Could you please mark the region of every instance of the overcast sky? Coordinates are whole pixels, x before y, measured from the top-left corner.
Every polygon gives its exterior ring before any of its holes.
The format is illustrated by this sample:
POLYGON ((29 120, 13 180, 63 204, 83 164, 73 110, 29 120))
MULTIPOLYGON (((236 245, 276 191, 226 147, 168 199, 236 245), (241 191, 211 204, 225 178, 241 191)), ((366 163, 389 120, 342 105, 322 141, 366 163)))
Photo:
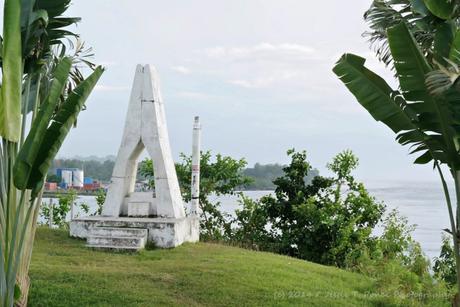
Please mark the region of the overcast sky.
POLYGON ((359 178, 363 180, 436 180, 430 166, 415 166, 411 164, 415 157, 408 156, 408 149, 397 144, 391 131, 380 123, 375 122, 330 70, 343 52, 352 52, 367 57, 369 67, 391 80, 391 74, 375 60, 367 43, 361 34, 367 29, 362 17, 372 0, 332 1, 279 0, 198 0, 194 1, 112 0, 89 1, 74 1, 69 14, 84 18, 77 30, 88 45, 94 46, 95 62, 105 65, 107 69, 96 90, 89 99, 86 112, 81 113, 78 128, 72 131, 60 152, 61 157, 116 154, 120 142, 134 70, 137 63, 151 63, 158 69, 166 108, 171 144, 175 158, 182 152, 191 152, 191 131, 193 116, 200 115, 203 127, 203 148, 237 158, 245 157, 250 164, 260 163, 288 162, 285 151, 289 148, 306 149, 313 165, 321 170, 334 155, 344 149, 352 149, 360 158, 359 178))

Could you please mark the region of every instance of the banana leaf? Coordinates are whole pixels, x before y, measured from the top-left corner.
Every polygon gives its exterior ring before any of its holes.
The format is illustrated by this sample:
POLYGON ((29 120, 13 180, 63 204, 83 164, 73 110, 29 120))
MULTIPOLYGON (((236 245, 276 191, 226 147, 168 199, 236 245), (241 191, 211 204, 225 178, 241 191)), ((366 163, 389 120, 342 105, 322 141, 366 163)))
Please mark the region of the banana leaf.
POLYGON ((446 65, 446 61, 445 59, 449 58, 450 53, 453 40, 455 35, 454 31, 454 27, 451 21, 444 21, 437 26, 434 41, 434 47, 433 51, 435 60, 442 65, 446 65))
MULTIPOLYGON (((413 110, 407 107, 407 104, 398 92, 394 91, 382 78, 366 68, 364 65, 365 59, 356 55, 350 54, 344 54, 336 64, 333 71, 341 80, 364 108, 372 115, 375 120, 382 122, 397 134, 397 141, 403 145, 411 144, 416 145, 427 141, 431 137, 422 132, 417 125, 417 119, 413 110)), ((427 146, 423 148, 426 152, 422 154, 423 158, 417 159, 418 163, 427 163, 433 159, 431 152, 435 149, 443 149, 443 145, 432 141, 437 147, 427 146)))
POLYGON ((58 65, 53 73, 53 79, 49 95, 48 96, 43 103, 36 118, 32 124, 31 129, 19 153, 14 166, 14 179, 15 185, 18 189, 23 190, 27 188, 29 178, 31 174, 32 168, 36 159, 41 146, 44 141, 46 131, 49 125, 60 98, 65 88, 72 64, 72 60, 69 58, 64 58, 58 65))
POLYGON ((455 64, 460 65, 460 30, 457 30, 454 37, 449 54, 449 59, 455 63, 455 64))
POLYGON ((6 0, 4 3, 3 43, 2 58, 2 65, 3 71, 0 104, 0 135, 6 139, 13 142, 18 142, 20 137, 21 123, 21 101, 22 81, 21 30, 20 26, 21 12, 21 5, 20 1, 14 0, 6 0))
POLYGON ((456 1, 452 0, 423 0, 426 6, 432 14, 439 18, 443 19, 447 19, 446 20, 450 18, 454 12, 456 1))
POLYGON ((40 145, 38 152, 30 171, 30 175, 27 182, 27 188, 32 190, 32 197, 35 197, 40 191, 43 185, 44 179, 55 156, 59 150, 69 131, 75 122, 79 113, 83 107, 87 98, 90 94, 103 72, 102 67, 98 66, 93 73, 76 87, 68 97, 57 112, 43 136, 43 141, 40 145))
POLYGON ((446 97, 435 97, 431 95, 426 84, 427 75, 434 70, 427 61, 420 49, 413 36, 403 22, 388 29, 387 34, 390 48, 394 61, 394 65, 402 92, 408 104, 408 108, 414 111, 417 109, 412 108, 412 102, 417 102, 419 111, 423 105, 423 111, 417 114, 418 120, 418 125, 425 133, 442 135, 444 152, 452 163, 452 167, 456 169, 460 169, 460 159, 456 149, 455 141, 459 136, 452 127, 456 123, 454 119, 454 115, 446 97))
POLYGON ((417 128, 396 102, 395 98, 397 94, 382 78, 368 69, 364 65, 366 59, 353 54, 344 54, 336 64, 333 71, 342 81, 356 98, 361 105, 373 116, 375 120, 383 122, 385 124, 396 133, 405 130, 413 130, 417 128))

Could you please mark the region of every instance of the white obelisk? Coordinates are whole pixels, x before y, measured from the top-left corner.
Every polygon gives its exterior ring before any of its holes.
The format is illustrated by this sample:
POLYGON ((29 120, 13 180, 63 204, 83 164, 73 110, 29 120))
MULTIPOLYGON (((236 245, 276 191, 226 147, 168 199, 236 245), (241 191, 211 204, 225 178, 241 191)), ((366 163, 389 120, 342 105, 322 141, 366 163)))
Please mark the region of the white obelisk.
POLYGON ((169 141, 164 105, 160 91, 158 74, 152 65, 137 65, 136 70, 121 144, 119 149, 105 203, 103 207, 102 216, 111 217, 118 217, 122 215, 156 216, 170 218, 185 218, 185 212, 169 141), (135 184, 137 169, 137 160, 145 147, 153 161, 155 188, 155 195, 135 192, 135 184))
POLYGON ((191 211, 192 215, 200 216, 199 207, 200 182, 200 158, 201 136, 201 130, 200 121, 198 115, 194 119, 193 130, 192 153, 192 167, 191 190, 191 211))

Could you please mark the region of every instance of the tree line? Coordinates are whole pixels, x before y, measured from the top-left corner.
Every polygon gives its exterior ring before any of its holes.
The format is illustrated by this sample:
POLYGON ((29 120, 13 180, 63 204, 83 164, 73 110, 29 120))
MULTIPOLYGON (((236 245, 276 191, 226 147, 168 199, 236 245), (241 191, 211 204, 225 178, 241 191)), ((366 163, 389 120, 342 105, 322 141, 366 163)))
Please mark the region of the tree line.
MULTIPOLYGON (((84 170, 85 177, 89 177, 104 182, 108 182, 110 181, 113 169, 115 163, 114 160, 108 159, 104 161, 100 159, 58 159, 54 160, 48 177, 49 181, 60 181, 55 175, 55 170, 58 168, 78 168, 84 170)), ((239 186, 240 190, 274 190, 276 187, 273 181, 278 177, 282 176, 285 165, 276 163, 272 164, 265 164, 257 163, 252 167, 246 167, 242 170, 242 174, 250 179, 245 185, 239 186)), ((306 182, 311 182, 313 178, 319 175, 319 171, 316 169, 312 169, 305 178, 306 182)), ((143 162, 140 163, 137 179, 145 179, 142 172, 143 162)))

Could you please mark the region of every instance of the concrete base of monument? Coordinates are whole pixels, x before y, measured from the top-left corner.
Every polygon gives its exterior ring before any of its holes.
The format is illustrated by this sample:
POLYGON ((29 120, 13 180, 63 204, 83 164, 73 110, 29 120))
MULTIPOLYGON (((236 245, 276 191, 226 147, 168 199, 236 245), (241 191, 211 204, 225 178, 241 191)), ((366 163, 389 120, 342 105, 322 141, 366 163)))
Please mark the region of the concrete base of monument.
POLYGON ((147 244, 151 244, 161 248, 172 248, 180 245, 185 242, 195 242, 199 241, 199 217, 191 216, 179 219, 169 218, 116 217, 97 216, 91 216, 74 219, 70 223, 70 236, 74 237, 87 239, 88 247, 103 249, 122 250, 140 250, 147 244))

